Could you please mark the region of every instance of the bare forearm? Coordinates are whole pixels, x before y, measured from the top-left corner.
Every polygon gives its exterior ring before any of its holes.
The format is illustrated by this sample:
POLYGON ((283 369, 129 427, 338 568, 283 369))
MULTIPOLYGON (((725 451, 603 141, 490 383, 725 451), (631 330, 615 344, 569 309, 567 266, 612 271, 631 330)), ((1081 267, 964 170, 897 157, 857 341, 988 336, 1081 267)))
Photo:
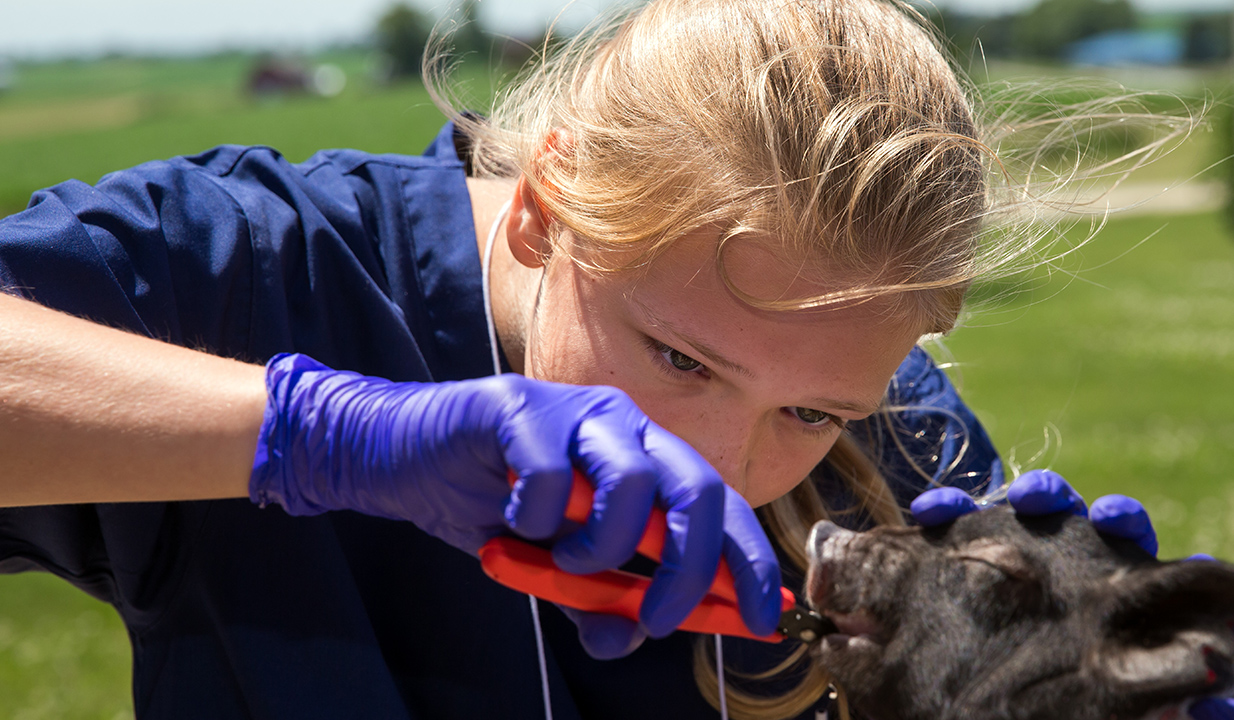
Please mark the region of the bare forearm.
POLYGON ((0 294, 0 469, 0 506, 70 503, 201 499, 245 496, 265 401, 263 368, 213 356, 90 323, 25 301, 0 294))

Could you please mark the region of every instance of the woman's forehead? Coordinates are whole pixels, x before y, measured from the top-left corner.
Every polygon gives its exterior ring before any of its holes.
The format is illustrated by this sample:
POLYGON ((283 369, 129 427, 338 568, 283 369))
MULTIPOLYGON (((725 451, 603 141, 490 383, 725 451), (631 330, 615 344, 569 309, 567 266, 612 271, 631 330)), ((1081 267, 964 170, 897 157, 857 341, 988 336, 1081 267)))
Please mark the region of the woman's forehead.
MULTIPOLYGON (((625 279, 631 292, 671 292, 676 289, 695 289, 727 295, 754 308, 767 308, 775 316, 797 303, 804 312, 820 312, 828 309, 809 306, 805 300, 872 285, 876 280, 817 258, 809 258, 775 238, 750 235, 723 237, 716 228, 700 228, 680 237, 649 261, 629 272, 625 279)), ((874 302, 885 310, 893 304, 874 302)))

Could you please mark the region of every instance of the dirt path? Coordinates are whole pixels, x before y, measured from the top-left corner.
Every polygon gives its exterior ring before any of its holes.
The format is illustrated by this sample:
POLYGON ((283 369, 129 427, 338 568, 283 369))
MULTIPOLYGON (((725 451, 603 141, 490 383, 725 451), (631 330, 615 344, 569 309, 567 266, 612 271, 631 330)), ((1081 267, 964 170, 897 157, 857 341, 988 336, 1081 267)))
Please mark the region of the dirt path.
POLYGON ((1090 206, 1093 211, 1100 211, 1107 207, 1116 211, 1114 217, 1155 214, 1166 215, 1187 214, 1212 211, 1220 208, 1225 200, 1225 190, 1221 183, 1213 181, 1191 181, 1182 184, 1137 182, 1124 184, 1109 193, 1107 197, 1096 201, 1090 206))

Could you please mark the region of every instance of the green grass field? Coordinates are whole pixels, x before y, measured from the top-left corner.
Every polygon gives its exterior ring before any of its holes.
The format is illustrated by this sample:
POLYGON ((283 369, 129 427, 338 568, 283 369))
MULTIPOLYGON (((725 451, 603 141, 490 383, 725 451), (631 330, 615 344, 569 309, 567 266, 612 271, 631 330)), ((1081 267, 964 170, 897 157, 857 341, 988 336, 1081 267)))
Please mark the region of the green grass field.
POLYGON ((1025 468, 1050 467, 1070 478, 1086 497, 1120 492, 1144 500, 1161 532, 1163 557, 1203 551, 1234 559, 1234 314, 1234 239, 1217 213, 1166 218, 1149 216, 1114 221, 1082 251, 1078 271, 1036 276, 1029 290, 976 312, 945 344, 957 363, 953 376, 1005 455, 1025 468))
MULTIPOLYGON (((90 64, 66 62, 20 68, 20 84, 0 100, 0 214, 8 214, 24 208, 32 190, 72 178, 95 183, 104 173, 155 159, 199 152, 223 143, 271 145, 293 161, 302 161, 321 148, 357 147, 374 152, 420 153, 443 121, 423 87, 416 82, 377 88, 369 79, 367 56, 358 52, 319 58, 337 64, 349 73, 348 86, 338 97, 295 96, 258 100, 243 92, 250 59, 235 55, 197 60, 116 59, 90 64)), ((491 89, 482 74, 463 74, 466 88, 474 87, 476 97, 486 97, 491 89)))
MULTIPOLYGON (((945 342, 955 360, 954 375, 1004 453, 1026 469, 1049 466, 1064 473, 1089 497, 1119 491, 1146 500, 1161 531, 1165 557, 1203 550, 1234 559, 1234 484, 1229 466, 1234 457, 1234 240, 1214 214, 1116 219, 1061 273, 1028 277, 1020 294, 1002 288, 945 342)), ((442 122, 423 89, 415 83, 381 89, 364 80, 368 58, 357 52, 328 57, 350 73, 345 93, 333 99, 302 97, 259 103, 240 92, 249 60, 240 56, 171 61, 113 59, 95 63, 60 63, 20 68, 21 84, 0 100, 0 215, 21 210, 33 190, 71 177, 93 182, 107 171, 170 155, 197 152, 219 143, 263 143, 279 148, 292 160, 302 160, 319 148, 346 146, 381 152, 420 152, 442 122)), ((0 717, 115 720, 133 715, 128 690, 130 652, 124 630, 113 611, 52 577, 29 574, 0 578, 0 717)), ((1203 134, 1152 173, 1184 178, 1213 162, 1212 143, 1203 134)), ((478 96, 489 92, 487 80, 471 75, 478 96)))

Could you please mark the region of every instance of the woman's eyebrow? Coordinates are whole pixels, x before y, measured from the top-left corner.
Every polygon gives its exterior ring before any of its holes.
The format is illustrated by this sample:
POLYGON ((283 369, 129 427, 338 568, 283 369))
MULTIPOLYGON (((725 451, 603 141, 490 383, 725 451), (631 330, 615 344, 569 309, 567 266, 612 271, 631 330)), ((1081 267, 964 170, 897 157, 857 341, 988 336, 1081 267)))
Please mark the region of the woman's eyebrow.
POLYGON ((841 400, 826 398, 814 398, 808 402, 813 403, 807 407, 819 409, 829 409, 847 411, 865 417, 871 415, 878 410, 881 403, 872 405, 868 405, 841 400))

